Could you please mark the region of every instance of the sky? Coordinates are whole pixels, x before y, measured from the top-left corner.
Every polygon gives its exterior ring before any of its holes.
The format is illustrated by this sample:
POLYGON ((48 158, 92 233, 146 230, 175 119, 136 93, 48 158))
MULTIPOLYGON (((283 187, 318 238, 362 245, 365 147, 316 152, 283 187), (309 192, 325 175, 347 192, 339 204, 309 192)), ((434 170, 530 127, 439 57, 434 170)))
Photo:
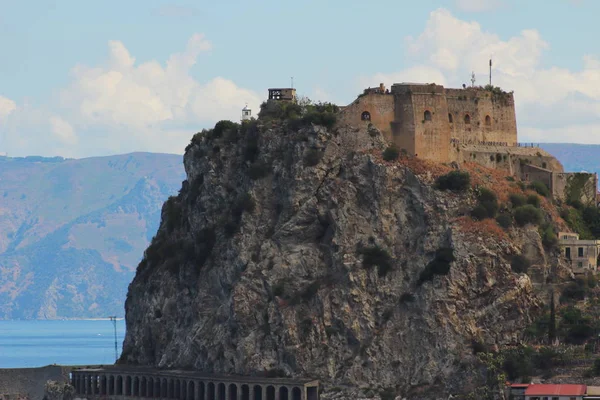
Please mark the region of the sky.
POLYGON ((493 58, 492 83, 515 94, 519 142, 600 143, 600 45, 596 39, 600 36, 600 1, 594 0, 368 0, 239 1, 235 0, 175 2, 154 0, 102 1, 60 0, 0 0, 0 152, 13 156, 41 155, 79 158, 142 151, 182 154, 192 135, 222 119, 238 120, 246 103, 256 114, 270 87, 287 87, 293 81, 298 94, 320 101, 348 104, 365 88, 405 81, 442 84, 450 88, 470 84, 471 72, 476 73, 476 84, 488 84, 488 59, 493 58))

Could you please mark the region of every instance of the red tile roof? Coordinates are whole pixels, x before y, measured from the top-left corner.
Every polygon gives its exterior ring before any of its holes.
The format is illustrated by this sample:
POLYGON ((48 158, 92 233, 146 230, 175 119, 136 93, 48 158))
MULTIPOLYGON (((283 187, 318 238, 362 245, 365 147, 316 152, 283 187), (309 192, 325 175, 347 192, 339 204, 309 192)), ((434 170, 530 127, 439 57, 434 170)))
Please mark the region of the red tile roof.
POLYGON ((526 388, 531 385, 529 384, 510 384, 511 388, 526 388))
POLYGON ((583 396, 586 392, 586 385, 568 384, 530 384, 525 393, 526 396, 542 395, 569 396, 583 396))

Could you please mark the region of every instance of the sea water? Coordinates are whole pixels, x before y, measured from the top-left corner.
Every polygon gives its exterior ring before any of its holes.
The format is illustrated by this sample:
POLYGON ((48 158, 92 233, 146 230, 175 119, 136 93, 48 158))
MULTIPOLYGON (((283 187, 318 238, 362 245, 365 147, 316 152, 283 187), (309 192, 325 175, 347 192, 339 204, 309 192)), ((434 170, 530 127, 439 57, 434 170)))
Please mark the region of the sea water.
MULTIPOLYGON (((35 367, 52 364, 71 365, 84 365, 113 364, 115 360, 115 338, 113 322, 109 320, 37 320, 35 321, 0 321, 0 368, 12 368, 35 367)), ((120 356, 125 330, 125 324, 123 319, 116 321, 117 333, 117 351, 120 356)))

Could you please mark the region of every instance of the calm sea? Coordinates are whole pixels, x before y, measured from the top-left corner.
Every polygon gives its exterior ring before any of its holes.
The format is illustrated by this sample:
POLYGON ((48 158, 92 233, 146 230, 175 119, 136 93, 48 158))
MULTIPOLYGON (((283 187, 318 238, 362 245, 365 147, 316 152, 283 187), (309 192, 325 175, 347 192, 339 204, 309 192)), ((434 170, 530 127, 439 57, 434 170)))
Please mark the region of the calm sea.
MULTIPOLYGON (((0 368, 36 367, 52 364, 74 365, 111 364, 115 362, 114 335, 113 321, 105 320, 78 320, 48 321, 0 321, 0 368)), ((125 320, 117 320, 117 340, 119 356, 122 349, 122 344, 125 332, 125 320)))

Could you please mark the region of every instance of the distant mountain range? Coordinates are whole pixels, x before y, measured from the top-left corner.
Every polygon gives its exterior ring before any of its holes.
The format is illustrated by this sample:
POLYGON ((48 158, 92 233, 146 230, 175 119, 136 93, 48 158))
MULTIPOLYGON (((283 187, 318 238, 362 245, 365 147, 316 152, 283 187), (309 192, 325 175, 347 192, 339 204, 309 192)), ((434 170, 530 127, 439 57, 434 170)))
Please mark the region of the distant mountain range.
MULTIPOLYGON (((0 319, 86 318, 113 315, 122 316, 126 291, 146 247, 158 228, 162 203, 171 195, 176 195, 185 177, 181 155, 133 153, 123 155, 78 159, 32 157, 14 158, 0 156, 0 319)), ((541 147, 557 157, 568 171, 600 172, 600 145, 588 145, 544 143, 541 147)))
POLYGON ((162 203, 171 195, 176 194, 185 178, 181 155, 133 153, 124 155, 78 159, 32 157, 18 158, 0 157, 0 319, 30 319, 123 316, 126 290, 146 247, 158 228, 162 203))
POLYGON ((595 172, 600 174, 600 145, 592 145, 561 143, 541 143, 539 146, 553 155, 562 163, 566 172, 595 172))

